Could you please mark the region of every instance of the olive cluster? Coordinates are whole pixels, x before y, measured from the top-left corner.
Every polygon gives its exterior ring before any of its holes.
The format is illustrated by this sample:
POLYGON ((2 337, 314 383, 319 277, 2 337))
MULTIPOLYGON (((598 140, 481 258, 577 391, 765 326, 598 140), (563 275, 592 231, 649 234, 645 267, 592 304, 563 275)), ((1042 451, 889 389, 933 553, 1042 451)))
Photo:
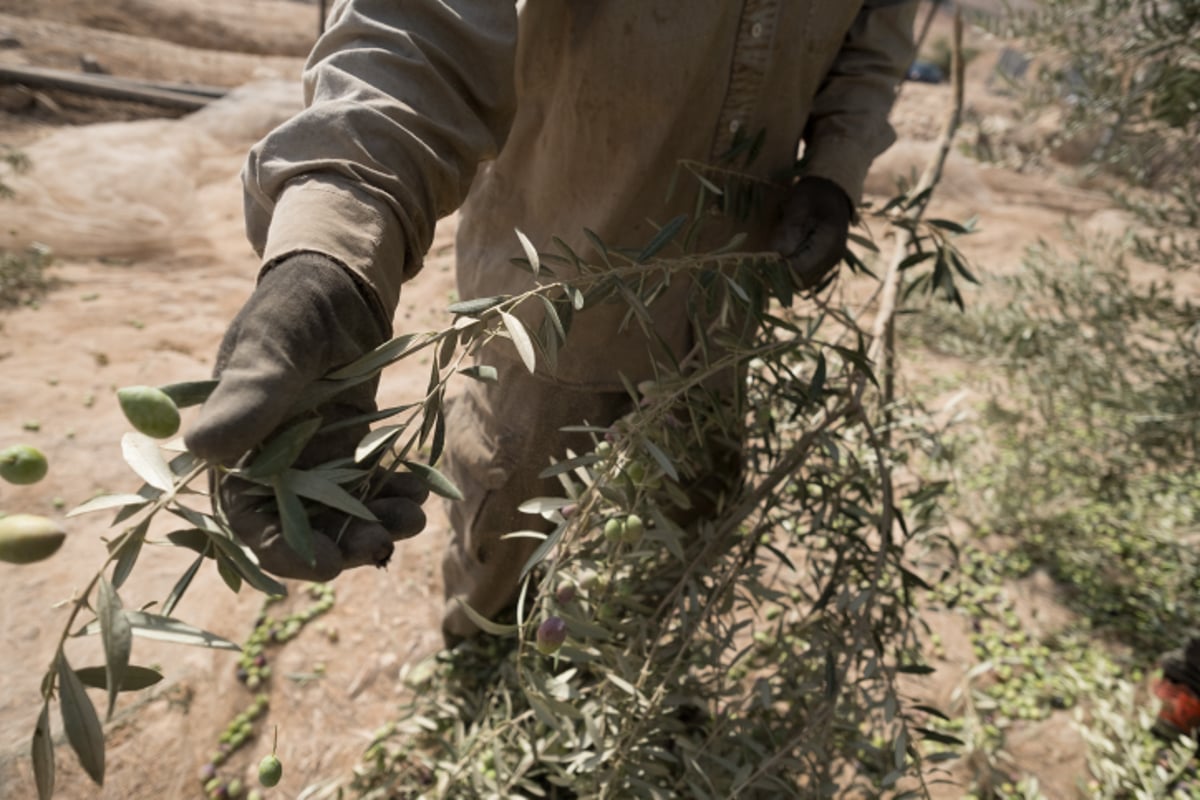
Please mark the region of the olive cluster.
MULTIPOLYGON (((267 613, 269 608, 283 598, 267 597, 251 633, 243 646, 236 670, 237 680, 256 695, 248 706, 231 720, 219 736, 217 748, 200 770, 199 777, 206 798, 210 800, 262 800, 259 788, 246 789, 241 779, 221 777, 218 769, 231 759, 232 755, 254 739, 256 724, 269 710, 269 695, 262 690, 273 673, 265 649, 273 645, 280 645, 297 636, 306 625, 332 609, 335 597, 333 588, 326 584, 313 584, 306 592, 315 602, 304 608, 278 618, 267 613)), ((273 786, 278 780, 277 776, 272 782, 273 770, 267 770, 267 774, 259 776, 263 786, 273 786)), ((329 632, 329 638, 334 641, 334 635, 329 632)))

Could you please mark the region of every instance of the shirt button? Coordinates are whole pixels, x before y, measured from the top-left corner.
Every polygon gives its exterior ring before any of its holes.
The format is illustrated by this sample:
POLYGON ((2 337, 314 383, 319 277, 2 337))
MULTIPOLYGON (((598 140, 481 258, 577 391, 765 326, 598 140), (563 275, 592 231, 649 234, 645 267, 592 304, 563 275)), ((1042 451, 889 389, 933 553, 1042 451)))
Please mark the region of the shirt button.
POLYGON ((751 30, 751 34, 753 38, 760 38, 763 34, 763 27, 761 23, 753 23, 751 30))
POLYGON ((737 119, 733 119, 729 124, 729 131, 732 133, 737 133, 741 126, 741 121, 737 119))

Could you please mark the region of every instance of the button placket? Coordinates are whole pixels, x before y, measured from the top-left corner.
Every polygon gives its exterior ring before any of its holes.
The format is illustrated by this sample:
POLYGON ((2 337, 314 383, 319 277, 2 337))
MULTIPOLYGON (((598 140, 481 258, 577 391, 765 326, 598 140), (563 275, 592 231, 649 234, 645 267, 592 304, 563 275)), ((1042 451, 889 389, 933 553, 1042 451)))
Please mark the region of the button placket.
POLYGON ((730 81, 718 121, 712 156, 714 161, 731 148, 736 137, 751 121, 763 87, 774 44, 774 35, 778 23, 780 0, 746 0, 743 8, 731 63, 730 81))

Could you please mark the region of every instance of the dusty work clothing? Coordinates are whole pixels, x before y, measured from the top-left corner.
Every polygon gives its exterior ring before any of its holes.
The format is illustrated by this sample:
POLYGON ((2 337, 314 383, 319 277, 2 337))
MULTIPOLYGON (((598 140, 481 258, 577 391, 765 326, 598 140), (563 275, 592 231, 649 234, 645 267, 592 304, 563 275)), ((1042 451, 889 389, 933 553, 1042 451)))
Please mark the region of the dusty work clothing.
MULTIPOLYGON (((389 314, 397 304, 401 284, 419 270, 437 219, 461 207, 457 246, 459 295, 466 298, 524 291, 531 279, 508 262, 521 254, 514 227, 546 250, 557 235, 594 262, 584 226, 615 247, 638 247, 652 238, 657 222, 692 211, 694 193, 683 190, 665 204, 666 190, 681 160, 712 164, 742 136, 764 135, 761 151, 745 171, 776 186, 748 227, 744 249, 765 250, 802 142, 805 174, 831 179, 856 203, 869 165, 894 139, 887 121, 897 83, 913 57, 912 26, 917 3, 907 0, 537 0, 516 4, 494 0, 345 0, 339 3, 305 70, 306 110, 265 138, 253 151, 245 172, 248 232, 267 266, 300 250, 327 254, 360 275, 389 314)), ((479 416, 494 419, 502 412, 488 405, 517 390, 529 408, 554 407, 559 386, 598 392, 620 391, 619 377, 647 378, 657 354, 634 326, 619 333, 624 305, 598 305, 579 314, 553 373, 541 365, 546 379, 475 396, 479 416)), ((557 447, 541 426, 566 422, 555 415, 523 420, 516 436, 483 424, 513 492, 502 501, 518 503, 535 475, 557 447), (506 452, 505 440, 544 442, 534 451, 506 452)), ((448 570, 448 592, 486 593, 489 607, 510 599, 513 581, 492 573, 488 589, 475 579, 502 530, 470 530, 473 514, 455 514, 456 540, 448 556, 464 566, 448 570)), ((658 334, 676 357, 691 344, 682 281, 651 306, 658 334)), ((450 460, 462 461, 479 431, 448 426, 450 460)), ((487 483, 463 487, 475 506, 480 491, 503 492, 487 483)), ((494 357, 515 364, 516 353, 508 348, 494 357)))

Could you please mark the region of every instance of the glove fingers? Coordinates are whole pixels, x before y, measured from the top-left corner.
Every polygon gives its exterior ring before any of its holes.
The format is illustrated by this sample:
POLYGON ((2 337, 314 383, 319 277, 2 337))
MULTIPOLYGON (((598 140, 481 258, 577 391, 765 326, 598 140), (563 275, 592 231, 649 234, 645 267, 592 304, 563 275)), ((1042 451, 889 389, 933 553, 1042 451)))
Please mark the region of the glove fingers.
POLYGON ((185 434, 185 443, 192 452, 208 461, 227 464, 233 462, 262 441, 265 432, 274 430, 281 423, 301 390, 312 382, 316 376, 285 369, 264 369, 262 362, 249 369, 239 363, 238 354, 235 350, 229 366, 222 374, 220 382, 203 406, 198 420, 185 434))
POLYGON ((425 528, 426 518, 420 506, 408 499, 386 498, 368 502, 368 508, 378 517, 378 522, 346 517, 333 512, 320 515, 314 523, 314 528, 321 531, 321 538, 335 543, 341 553, 343 569, 368 565, 382 567, 387 565, 395 549, 394 541, 413 537, 425 528))
POLYGON ((411 499, 400 497, 388 497, 374 500, 368 503, 368 508, 378 517, 380 526, 388 532, 393 540, 407 539, 421 532, 426 524, 426 516, 420 505, 411 499))
POLYGON ((389 472, 382 479, 382 484, 377 494, 380 498, 397 499, 403 498, 418 504, 424 503, 428 499, 429 493, 428 485, 419 478, 411 473, 389 472))
POLYGON ((313 546, 316 564, 311 565, 298 555, 286 541, 278 515, 265 510, 272 507, 271 492, 258 485, 236 478, 228 477, 220 481, 218 489, 222 509, 231 528, 241 541, 254 552, 264 570, 279 577, 320 582, 330 580, 338 575, 344 567, 342 553, 331 539, 314 526, 313 546))
POLYGON ((787 255, 787 262, 799 280, 802 288, 808 289, 819 283, 838 262, 844 253, 838 232, 829 226, 817 226, 798 250, 787 255))

